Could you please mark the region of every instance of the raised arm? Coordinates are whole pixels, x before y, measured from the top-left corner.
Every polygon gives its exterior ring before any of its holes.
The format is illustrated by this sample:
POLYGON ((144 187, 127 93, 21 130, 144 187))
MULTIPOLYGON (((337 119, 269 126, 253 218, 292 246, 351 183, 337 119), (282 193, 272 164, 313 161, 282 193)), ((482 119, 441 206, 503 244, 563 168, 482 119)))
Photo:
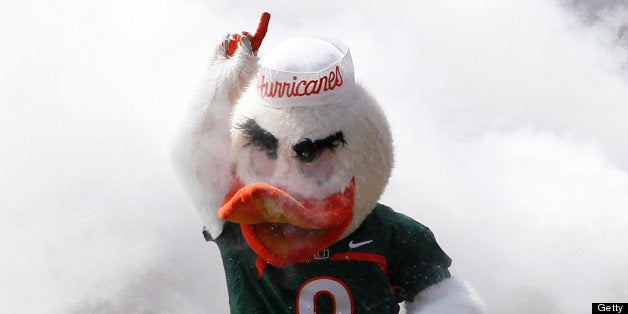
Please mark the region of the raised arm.
POLYGON ((212 236, 217 237, 222 229, 222 223, 215 214, 232 182, 232 162, 230 154, 230 117, 232 108, 257 71, 257 60, 256 53, 265 34, 270 15, 264 13, 258 31, 252 36, 246 32, 235 35, 227 35, 224 40, 216 44, 204 70, 197 83, 186 118, 177 135, 171 149, 171 156, 175 169, 197 212, 212 236))

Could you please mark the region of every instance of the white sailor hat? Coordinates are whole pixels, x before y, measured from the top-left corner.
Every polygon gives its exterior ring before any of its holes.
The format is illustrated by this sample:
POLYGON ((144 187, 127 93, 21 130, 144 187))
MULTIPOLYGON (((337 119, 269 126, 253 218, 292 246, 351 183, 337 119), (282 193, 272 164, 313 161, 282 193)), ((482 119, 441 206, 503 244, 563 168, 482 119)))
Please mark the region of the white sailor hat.
POLYGON ((276 108, 282 108, 300 106, 312 106, 332 104, 338 103, 351 94, 355 86, 354 69, 348 46, 336 39, 311 37, 296 37, 284 40, 262 57, 257 77, 257 96, 260 102, 268 106, 276 108))

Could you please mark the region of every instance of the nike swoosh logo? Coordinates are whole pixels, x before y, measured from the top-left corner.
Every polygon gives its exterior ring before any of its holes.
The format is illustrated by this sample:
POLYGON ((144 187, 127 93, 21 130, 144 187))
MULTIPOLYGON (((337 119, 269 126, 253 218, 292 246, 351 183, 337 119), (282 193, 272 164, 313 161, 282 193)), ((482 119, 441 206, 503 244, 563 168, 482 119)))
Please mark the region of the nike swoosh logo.
POLYGON ((349 243, 349 247, 350 249, 354 249, 367 244, 371 243, 374 240, 370 240, 356 243, 354 243, 352 239, 349 243))

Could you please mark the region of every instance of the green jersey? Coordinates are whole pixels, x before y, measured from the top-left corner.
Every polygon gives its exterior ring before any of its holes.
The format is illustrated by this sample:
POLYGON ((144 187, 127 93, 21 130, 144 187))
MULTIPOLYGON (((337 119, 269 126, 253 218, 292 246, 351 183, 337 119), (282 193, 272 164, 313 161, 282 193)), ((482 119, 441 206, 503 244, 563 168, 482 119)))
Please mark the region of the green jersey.
POLYGON ((448 269, 452 261, 437 244, 432 233, 428 228, 406 216, 395 212, 386 206, 378 204, 357 230, 348 236, 308 259, 279 269, 266 263, 251 250, 243 238, 238 224, 226 221, 222 234, 213 240, 205 233, 206 239, 216 242, 221 252, 227 280, 231 313, 398 313, 400 301, 411 301, 421 290, 450 276, 448 269))

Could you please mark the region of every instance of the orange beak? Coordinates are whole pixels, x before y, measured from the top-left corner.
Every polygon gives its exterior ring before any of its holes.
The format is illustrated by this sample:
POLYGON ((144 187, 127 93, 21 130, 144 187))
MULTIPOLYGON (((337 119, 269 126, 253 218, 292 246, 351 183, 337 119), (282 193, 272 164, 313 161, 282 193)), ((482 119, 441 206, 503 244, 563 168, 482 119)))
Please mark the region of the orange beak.
POLYGON ((353 211, 355 187, 354 179, 352 179, 349 186, 342 192, 334 194, 322 200, 312 199, 306 199, 298 201, 286 192, 274 186, 260 182, 245 186, 237 182, 218 211, 218 217, 223 220, 227 220, 240 223, 243 234, 250 247, 263 259, 270 264, 277 267, 283 267, 309 257, 334 243, 347 228, 352 219, 353 211))

